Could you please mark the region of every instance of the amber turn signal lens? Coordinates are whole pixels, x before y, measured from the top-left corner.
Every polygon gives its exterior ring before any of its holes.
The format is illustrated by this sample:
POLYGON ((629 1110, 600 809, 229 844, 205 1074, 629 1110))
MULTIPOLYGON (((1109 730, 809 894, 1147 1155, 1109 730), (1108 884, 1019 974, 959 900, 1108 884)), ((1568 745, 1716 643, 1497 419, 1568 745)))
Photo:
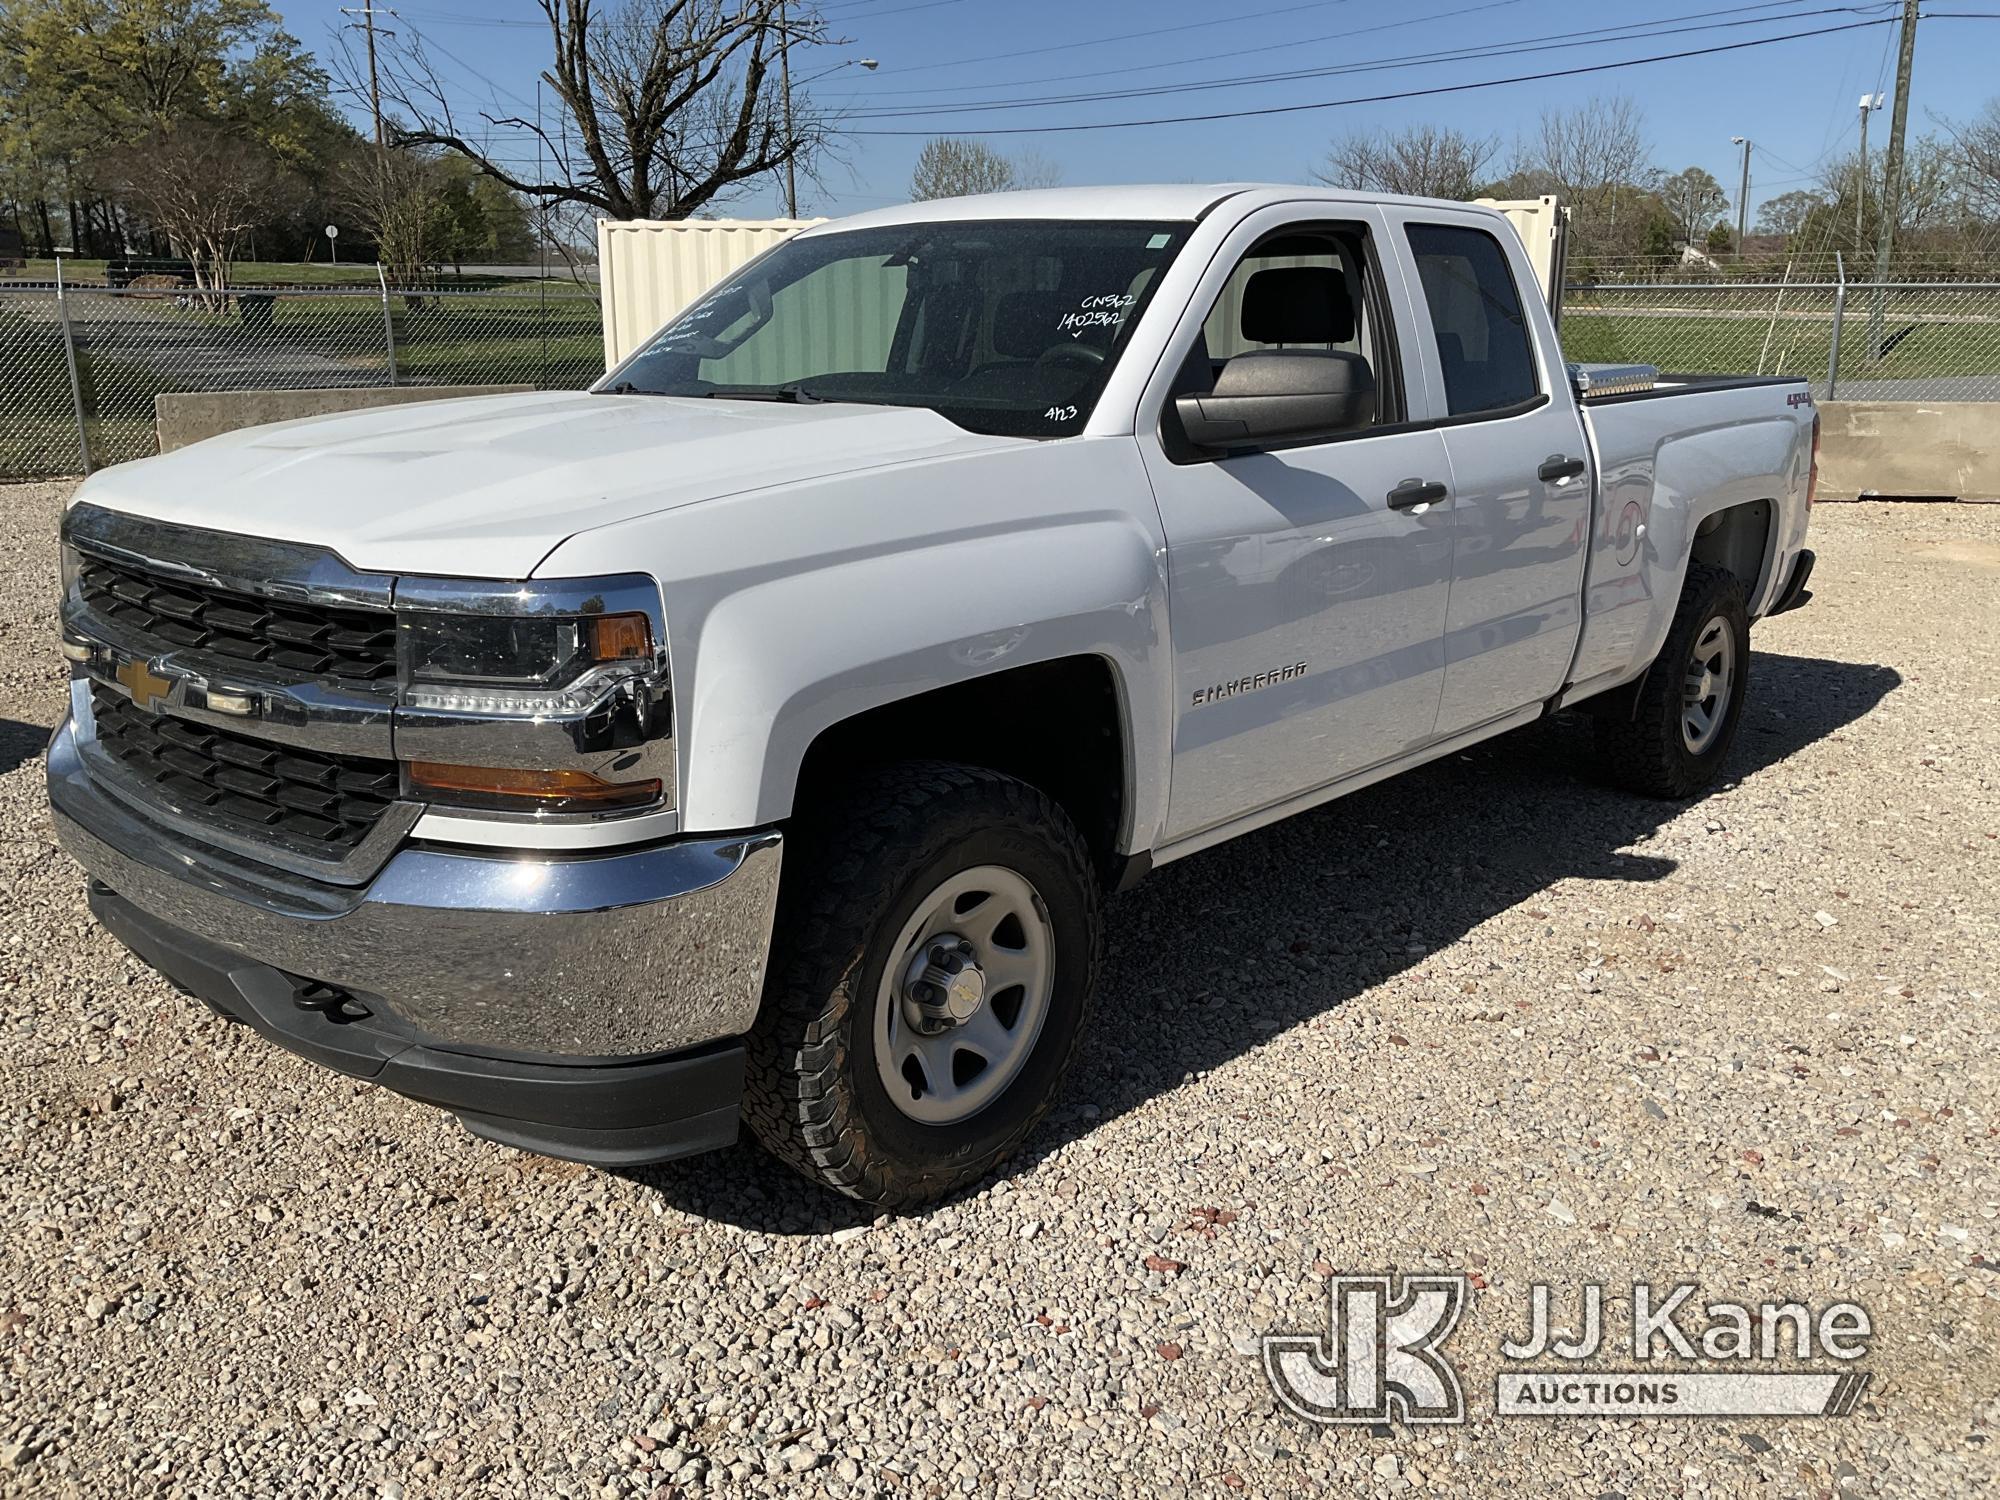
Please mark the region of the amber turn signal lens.
POLYGON ((650 623, 644 613, 633 612, 592 617, 589 622, 592 642, 592 659, 601 662, 646 658, 652 654, 650 623))
POLYGON ((584 771, 469 767, 430 762, 412 762, 408 776, 415 792, 434 794, 459 805, 557 812, 605 811, 646 805, 657 800, 662 792, 660 781, 607 782, 584 771))

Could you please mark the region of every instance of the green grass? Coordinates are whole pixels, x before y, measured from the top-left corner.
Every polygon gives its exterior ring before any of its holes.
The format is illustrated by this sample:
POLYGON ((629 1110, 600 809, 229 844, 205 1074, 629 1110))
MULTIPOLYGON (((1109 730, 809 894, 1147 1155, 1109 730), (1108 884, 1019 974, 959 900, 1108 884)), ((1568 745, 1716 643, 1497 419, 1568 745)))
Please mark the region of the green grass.
MULTIPOLYGON (((1565 357, 1578 362, 1649 363, 1680 374, 1756 373, 1795 373, 1822 380, 1827 372, 1833 324, 1827 312, 1781 316, 1773 327, 1769 312, 1707 317, 1645 316, 1579 302, 1566 306, 1561 326, 1565 357)), ((1884 337, 1895 344, 1881 360, 1868 359, 1869 309, 1859 296, 1849 306, 1843 319, 1840 379, 1911 379, 1956 376, 1990 376, 2000 381, 2000 322, 1939 319, 1947 314, 1888 306, 1882 321, 1884 337)), ((1981 315, 2000 313, 2000 305, 1990 301, 1979 308, 1981 315)))

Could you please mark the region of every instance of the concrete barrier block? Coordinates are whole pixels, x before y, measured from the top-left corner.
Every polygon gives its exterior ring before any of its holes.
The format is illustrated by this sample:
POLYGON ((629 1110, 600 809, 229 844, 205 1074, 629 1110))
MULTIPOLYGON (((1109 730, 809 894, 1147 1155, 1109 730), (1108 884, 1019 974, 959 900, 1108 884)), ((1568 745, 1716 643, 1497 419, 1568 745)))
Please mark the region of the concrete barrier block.
POLYGON ((1830 497, 1897 496, 2000 499, 2000 402, 1853 402, 1837 400, 1821 404, 1820 493, 1830 497))
POLYGON ((156 394, 155 403, 159 451, 165 453, 220 434, 254 426, 315 416, 414 402, 534 391, 531 383, 475 386, 411 386, 321 389, 288 389, 156 394))

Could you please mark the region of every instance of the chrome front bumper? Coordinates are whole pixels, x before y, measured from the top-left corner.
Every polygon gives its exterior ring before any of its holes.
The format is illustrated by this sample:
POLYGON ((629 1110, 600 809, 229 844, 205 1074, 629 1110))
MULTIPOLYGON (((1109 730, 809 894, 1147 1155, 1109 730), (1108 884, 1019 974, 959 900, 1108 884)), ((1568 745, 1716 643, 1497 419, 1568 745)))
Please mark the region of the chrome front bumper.
POLYGON ((100 789, 84 767, 73 722, 66 719, 49 746, 48 789, 61 844, 96 881, 162 923, 258 963, 387 1007, 420 1045, 459 1052, 576 1064, 610 1062, 679 1050, 747 1032, 759 1005, 777 897, 782 841, 776 831, 659 844, 626 852, 570 856, 405 847, 361 887, 332 886, 195 844, 100 789))

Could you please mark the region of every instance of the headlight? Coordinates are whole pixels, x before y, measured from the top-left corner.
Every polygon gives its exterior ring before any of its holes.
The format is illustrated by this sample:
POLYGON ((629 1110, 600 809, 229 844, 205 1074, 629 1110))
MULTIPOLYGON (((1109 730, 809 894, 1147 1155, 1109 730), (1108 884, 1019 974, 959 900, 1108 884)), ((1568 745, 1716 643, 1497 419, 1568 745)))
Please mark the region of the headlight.
POLYGON ((646 677, 653 671, 656 648, 650 618, 643 612, 573 617, 506 617, 410 612, 400 616, 405 635, 410 686, 405 700, 414 707, 510 716, 564 715, 584 712, 619 681, 646 677))
POLYGON ((509 583, 400 579, 396 594, 403 686, 395 739, 411 792, 436 802, 500 812, 590 816, 673 805, 672 695, 658 584, 645 576, 509 583))

